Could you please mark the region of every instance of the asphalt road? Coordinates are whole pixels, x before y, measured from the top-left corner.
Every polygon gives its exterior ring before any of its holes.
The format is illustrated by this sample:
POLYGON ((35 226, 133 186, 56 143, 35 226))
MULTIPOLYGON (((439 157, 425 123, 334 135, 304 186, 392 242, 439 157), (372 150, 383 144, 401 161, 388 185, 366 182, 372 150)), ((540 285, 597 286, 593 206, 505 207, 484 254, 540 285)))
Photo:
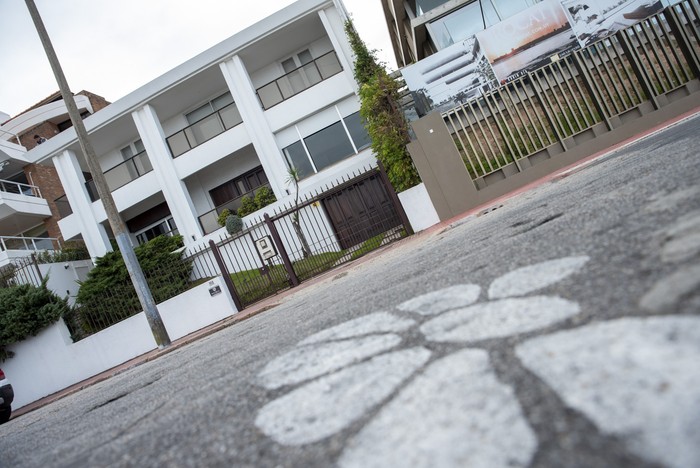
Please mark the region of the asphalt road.
POLYGON ((280 306, 0 426, 0 465, 9 467, 86 466, 362 466, 617 466, 700 467, 700 119, 695 117, 590 165, 526 192, 481 215, 472 216, 432 234, 405 240, 379 255, 285 299, 280 306))

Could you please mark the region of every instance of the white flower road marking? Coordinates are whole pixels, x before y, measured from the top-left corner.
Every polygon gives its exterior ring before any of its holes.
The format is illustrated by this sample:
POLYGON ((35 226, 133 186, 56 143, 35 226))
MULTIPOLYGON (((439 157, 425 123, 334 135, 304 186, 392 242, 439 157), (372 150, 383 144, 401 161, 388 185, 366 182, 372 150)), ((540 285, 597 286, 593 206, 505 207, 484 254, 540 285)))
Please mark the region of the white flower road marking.
MULTIPOLYGON (((400 333, 416 325, 417 321, 379 312, 322 331, 302 341, 296 348, 269 363, 260 374, 260 384, 271 389, 306 382, 260 409, 256 422, 257 428, 278 442, 287 445, 301 445, 315 442, 342 431, 384 401, 405 383, 397 397, 381 408, 377 416, 352 439, 340 459, 345 466, 365 466, 370 458, 373 464, 387 466, 399 464, 426 465, 435 460, 471 466, 528 465, 536 449, 536 440, 510 387, 498 381, 483 350, 469 349, 456 352, 429 364, 422 374, 410 380, 430 359, 431 352, 421 347, 379 354, 397 348, 401 341, 400 333), (404 441, 399 449, 387 440, 404 441)), ((578 313, 579 305, 561 298, 540 296, 516 298, 510 296, 529 293, 553 284, 581 270, 589 257, 568 257, 522 268, 496 279, 489 289, 489 296, 500 300, 477 304, 481 287, 469 284, 450 287, 406 301, 397 307, 400 311, 433 317, 419 328, 427 340, 466 343, 476 340, 502 337, 543 328, 578 313)))
POLYGON ((341 467, 400 467, 467 466, 471 467, 526 466, 537 447, 535 435, 525 421, 511 388, 499 382, 491 369, 487 353, 482 350, 466 349, 454 353, 433 363, 375 417, 346 448, 339 461, 341 467))
POLYGON ((700 318, 691 316, 668 316, 647 318, 625 318, 590 325, 529 340, 516 348, 516 353, 524 364, 551 386, 569 405, 585 414, 604 432, 622 437, 630 449, 643 456, 674 467, 699 466, 700 456, 700 324, 700 318))

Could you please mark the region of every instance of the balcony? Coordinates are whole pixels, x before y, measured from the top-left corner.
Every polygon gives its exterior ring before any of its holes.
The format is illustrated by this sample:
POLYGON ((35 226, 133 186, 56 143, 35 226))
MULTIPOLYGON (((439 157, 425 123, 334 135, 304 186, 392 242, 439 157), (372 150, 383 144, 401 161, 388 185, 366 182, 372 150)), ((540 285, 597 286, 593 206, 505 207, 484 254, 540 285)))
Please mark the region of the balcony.
POLYGON ((166 138, 169 147, 173 158, 177 157, 197 146, 234 127, 242 123, 242 119, 235 102, 207 116, 178 132, 166 138))
POLYGON ((54 250, 54 245, 60 245, 58 239, 45 237, 22 237, 0 236, 0 250, 4 252, 12 251, 35 252, 47 250, 54 250))
POLYGON ((7 193, 33 197, 41 198, 41 194, 38 187, 22 183, 4 180, 0 180, 0 191, 7 193))
POLYGON ((261 87, 256 90, 258 96, 263 108, 267 110, 284 101, 325 80, 341 72, 342 68, 335 52, 331 51, 315 59, 261 87))
MULTIPOLYGON (((114 167, 104 172, 105 179, 110 190, 112 192, 118 189, 132 181, 152 171, 153 169, 146 151, 142 151, 114 167)), ((94 180, 91 179, 85 182, 89 196, 93 202, 99 199, 99 197, 94 180)))
POLYGON ((244 194, 239 197, 233 199, 198 217, 201 226, 205 234, 208 234, 222 228, 218 223, 218 216, 224 209, 228 209, 234 215, 241 206, 242 200, 246 196, 253 198, 256 192, 262 187, 266 187, 271 188, 269 184, 263 184, 244 194))

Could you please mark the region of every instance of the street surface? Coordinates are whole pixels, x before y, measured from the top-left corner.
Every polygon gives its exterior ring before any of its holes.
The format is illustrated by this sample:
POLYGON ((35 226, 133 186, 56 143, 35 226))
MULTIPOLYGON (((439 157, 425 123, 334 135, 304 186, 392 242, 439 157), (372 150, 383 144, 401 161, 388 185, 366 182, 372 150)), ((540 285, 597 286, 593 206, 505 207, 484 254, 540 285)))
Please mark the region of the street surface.
POLYGON ((192 466, 297 467, 440 467, 576 467, 700 467, 700 149, 700 118, 693 118, 594 163, 438 231, 404 240, 369 260, 329 275, 327 279, 283 299, 275 308, 0 426, 0 465, 8 467, 192 466))

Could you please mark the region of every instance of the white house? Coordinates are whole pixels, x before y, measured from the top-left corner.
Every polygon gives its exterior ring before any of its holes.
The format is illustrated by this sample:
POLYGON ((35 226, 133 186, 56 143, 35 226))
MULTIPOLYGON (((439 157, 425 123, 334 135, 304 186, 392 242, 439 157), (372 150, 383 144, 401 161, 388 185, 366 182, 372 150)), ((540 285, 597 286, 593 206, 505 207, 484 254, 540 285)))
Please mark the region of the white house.
MULTIPOLYGON (((340 0, 300 0, 227 39, 85 119, 86 126, 118 208, 136 244, 164 233, 179 232, 188 246, 201 243, 219 227, 215 220, 223 208, 237 209, 242 197, 267 184, 281 203, 292 198, 287 171, 293 165, 302 173, 301 191, 312 191, 375 160, 358 114, 359 100, 352 72, 353 56, 344 32, 345 11, 340 0)), ((111 250, 106 214, 98 198, 73 128, 69 129, 25 153, 28 160, 55 166, 72 212, 58 222, 65 240, 82 238, 94 258, 111 250)))

